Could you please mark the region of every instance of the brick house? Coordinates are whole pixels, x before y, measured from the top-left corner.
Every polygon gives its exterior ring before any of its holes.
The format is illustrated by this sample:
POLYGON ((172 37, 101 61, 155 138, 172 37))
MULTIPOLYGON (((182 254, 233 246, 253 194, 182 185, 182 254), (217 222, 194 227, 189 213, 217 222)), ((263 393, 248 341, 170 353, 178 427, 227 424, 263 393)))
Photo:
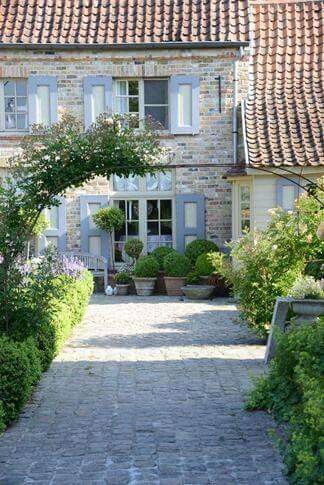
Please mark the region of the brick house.
MULTIPOLYGON (((114 255, 116 263, 124 261, 123 247, 128 238, 139 237, 148 252, 160 245, 172 245, 182 251, 188 242, 198 237, 206 237, 222 245, 233 236, 239 237, 242 226, 256 227, 260 218, 262 226, 266 220, 266 205, 279 203, 275 196, 278 177, 272 174, 259 175, 258 167, 270 164, 267 151, 255 149, 255 141, 263 147, 262 136, 265 132, 258 121, 260 107, 252 108, 260 99, 259 88, 263 70, 255 69, 266 46, 258 34, 273 28, 269 20, 284 8, 318 17, 321 13, 321 2, 298 2, 298 6, 276 5, 255 5, 247 0, 65 0, 0 0, 0 160, 2 171, 6 171, 6 161, 17 149, 21 137, 34 122, 54 123, 65 109, 82 120, 86 129, 101 111, 130 112, 138 115, 139 121, 149 114, 162 124, 161 143, 171 148, 173 156, 168 162, 168 170, 154 177, 121 179, 98 178, 79 189, 70 190, 62 200, 59 208, 53 208, 49 213, 50 226, 39 245, 53 243, 63 250, 107 255, 108 239, 94 227, 91 216, 101 205, 111 204, 119 207, 125 212, 125 226, 114 238, 114 255), (249 63, 253 72, 244 120, 245 150, 237 135, 240 103, 247 95, 249 63), (259 206, 264 187, 271 195, 263 205, 259 206), (278 10, 263 13, 268 8, 278 10)), ((323 173, 323 162, 316 158, 306 170, 323 173)), ((286 152, 282 151, 274 160, 275 165, 285 163, 286 152)), ((298 165, 299 160, 287 157, 289 165, 298 165)), ((271 116, 272 110, 261 112, 261 119, 271 116)), ((306 108, 313 112, 314 107, 307 98, 306 108)), ((278 140, 284 144, 281 128, 278 140)))

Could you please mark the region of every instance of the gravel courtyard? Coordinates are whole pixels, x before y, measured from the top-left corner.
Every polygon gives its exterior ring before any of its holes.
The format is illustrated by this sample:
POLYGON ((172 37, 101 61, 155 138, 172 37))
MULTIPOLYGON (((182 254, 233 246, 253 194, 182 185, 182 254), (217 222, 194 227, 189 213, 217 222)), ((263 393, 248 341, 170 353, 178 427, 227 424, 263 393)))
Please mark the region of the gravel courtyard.
POLYGON ((36 483, 41 484, 137 484, 225 484, 284 484, 281 460, 268 433, 276 425, 266 413, 249 413, 243 410, 244 396, 251 383, 251 376, 263 371, 264 346, 243 327, 233 322, 238 316, 234 305, 225 299, 205 302, 192 302, 166 297, 109 297, 94 295, 83 325, 75 328, 73 335, 45 375, 21 417, 0 439, 0 484, 36 483))

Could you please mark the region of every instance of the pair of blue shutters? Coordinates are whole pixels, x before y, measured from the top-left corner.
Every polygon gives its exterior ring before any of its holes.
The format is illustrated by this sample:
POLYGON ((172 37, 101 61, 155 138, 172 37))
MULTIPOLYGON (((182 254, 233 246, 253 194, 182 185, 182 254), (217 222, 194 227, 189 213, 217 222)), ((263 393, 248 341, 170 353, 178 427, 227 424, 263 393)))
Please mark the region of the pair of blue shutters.
MULTIPOLYGON (((169 86, 170 129, 172 134, 195 134, 199 132, 199 78, 196 76, 181 76, 175 75, 170 77, 169 86), (183 113, 184 109, 187 113, 187 117, 191 117, 191 121, 183 123, 183 113), (185 92, 189 98, 184 103, 183 96, 185 92)), ((88 76, 84 78, 84 111, 85 127, 87 128, 95 121, 93 111, 93 92, 95 87, 103 86, 104 98, 104 111, 109 113, 113 111, 113 83, 112 76, 107 76, 102 75, 98 76, 88 76)))
MULTIPOLYGON (((176 229, 177 251, 184 252, 186 244, 192 240, 205 237, 205 207, 204 196, 201 194, 180 194, 176 196, 176 229), (189 212, 193 217, 187 217, 189 212)), ((94 225, 91 217, 94 212, 100 208, 108 205, 108 196, 102 195, 86 195, 80 197, 81 237, 81 252, 86 253, 91 253, 93 248, 92 242, 96 242, 96 247, 101 251, 94 251, 99 255, 109 258, 109 250, 108 237, 106 233, 100 230, 94 225)), ((64 197, 60 197, 60 203, 58 211, 58 223, 56 228, 47 229, 44 233, 45 238, 41 236, 40 243, 40 251, 46 246, 46 237, 51 238, 57 238, 57 245, 59 250, 64 252, 67 248, 66 207, 66 201, 64 197)))

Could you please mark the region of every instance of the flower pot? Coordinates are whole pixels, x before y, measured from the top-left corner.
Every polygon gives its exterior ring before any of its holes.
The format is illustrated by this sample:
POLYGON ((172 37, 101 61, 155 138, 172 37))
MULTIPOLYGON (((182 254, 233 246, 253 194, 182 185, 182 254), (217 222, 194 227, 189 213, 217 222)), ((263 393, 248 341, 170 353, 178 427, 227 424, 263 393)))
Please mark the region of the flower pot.
POLYGON ((165 276, 164 278, 166 289, 167 295, 170 296, 181 296, 183 295, 182 288, 184 286, 186 278, 184 277, 171 277, 165 276))
POLYGON ((137 295, 142 296, 149 296, 153 294, 154 289, 156 281, 156 278, 140 278, 134 277, 133 279, 135 284, 137 295))
POLYGON ((206 285, 205 286, 210 284, 210 276, 200 276, 200 281, 202 285, 206 285))
POLYGON ((210 298, 214 290, 214 287, 210 285, 187 285, 182 288, 183 292, 186 297, 190 299, 196 299, 201 300, 210 298))
POLYGON ((301 299, 299 300, 292 300, 292 309, 296 316, 295 321, 297 324, 304 323, 314 323, 318 317, 324 315, 324 299, 301 299))
POLYGON ((124 296, 124 295, 128 295, 129 291, 129 284, 118 284, 116 285, 117 289, 117 295, 124 296))

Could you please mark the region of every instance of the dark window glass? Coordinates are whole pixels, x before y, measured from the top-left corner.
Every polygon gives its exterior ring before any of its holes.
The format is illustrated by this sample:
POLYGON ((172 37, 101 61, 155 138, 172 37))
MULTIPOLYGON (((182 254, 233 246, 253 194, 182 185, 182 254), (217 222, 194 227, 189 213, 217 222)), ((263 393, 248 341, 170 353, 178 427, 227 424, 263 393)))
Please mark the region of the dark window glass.
POLYGON ((168 128, 168 107, 166 106, 145 106, 145 117, 151 119, 155 122, 160 124, 163 128, 168 128))
POLYGON ((168 104, 168 80, 144 80, 144 104, 168 104))

